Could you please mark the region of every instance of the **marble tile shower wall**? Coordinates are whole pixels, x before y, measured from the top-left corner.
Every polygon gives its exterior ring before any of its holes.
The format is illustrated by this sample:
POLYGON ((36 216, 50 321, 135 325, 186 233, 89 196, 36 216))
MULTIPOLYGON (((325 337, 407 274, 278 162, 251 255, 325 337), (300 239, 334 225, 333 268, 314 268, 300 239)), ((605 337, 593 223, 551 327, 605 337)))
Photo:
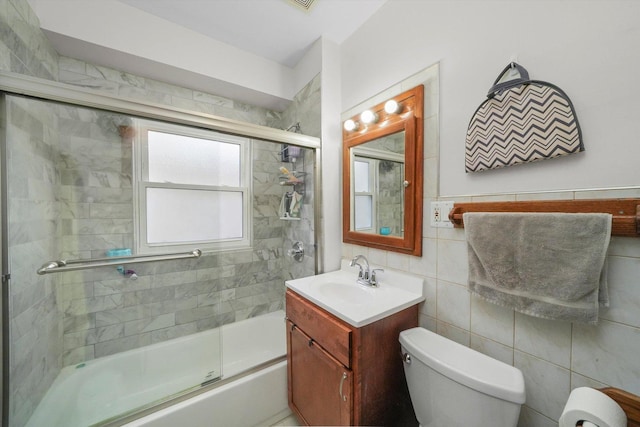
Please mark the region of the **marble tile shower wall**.
MULTIPOLYGON (((35 111, 18 106, 13 111, 7 107, 7 112, 19 123, 7 124, 15 134, 10 141, 18 146, 11 154, 21 158, 18 168, 11 175, 13 179, 21 178, 12 185, 19 185, 19 191, 10 194, 11 201, 16 203, 11 222, 17 233, 12 236, 11 264, 12 283, 21 283, 10 290, 10 327, 11 347, 9 359, 10 390, 9 394, 10 404, 9 411, 10 426, 23 426, 59 372, 62 356, 62 328, 55 295, 56 277, 34 277, 32 266, 40 262, 44 254, 54 249, 55 242, 52 237, 59 226, 57 205, 50 189, 60 181, 55 173, 54 156, 51 145, 55 143, 55 118, 46 108, 35 111), (41 133, 41 138, 28 136, 27 131, 41 133), (27 192, 33 197, 29 200, 21 199, 27 192), (28 171, 28 178, 21 174, 28 171)), ((8 71, 45 79, 58 80, 58 55, 40 29, 39 22, 26 0, 0 0, 0 70, 8 71)))
POLYGON ((0 0, 0 70, 9 71, 50 80, 57 80, 58 72, 58 55, 40 29, 39 20, 28 4, 27 0, 0 0))
MULTIPOLYGON (((299 278, 310 276, 316 274, 316 250, 314 232, 315 234, 314 189, 315 183, 313 179, 314 161, 314 154, 312 150, 303 150, 301 158, 297 160, 297 170, 306 172, 302 178, 304 182, 303 190, 296 188, 296 190, 303 192, 303 203, 300 213, 300 221, 283 221, 283 245, 285 252, 293 247, 294 243, 301 242, 304 246, 304 256, 301 262, 297 262, 293 258, 288 256, 284 257, 282 267, 284 280, 299 278)), ((294 187, 289 187, 280 191, 291 191, 294 187)), ((290 168, 292 164, 285 164, 285 167, 290 168)))
MULTIPOLYGON (((253 249, 205 256, 201 260, 154 263, 129 266, 138 273, 138 280, 126 279, 113 268, 60 273, 59 299, 64 318, 64 366, 208 329, 249 317, 283 308, 283 289, 281 263, 283 243, 283 224, 277 217, 282 189, 278 183, 279 153, 280 145, 256 140, 253 145, 254 182, 253 217, 253 249)), ((131 143, 119 137, 117 127, 125 118, 106 113, 60 107, 59 120, 60 143, 59 168, 61 172, 62 256, 70 258, 104 257, 107 249, 133 246, 131 143)))
MULTIPOLYGON (((89 358, 101 356, 161 340, 160 333, 150 331, 165 330, 165 339, 190 333, 266 312, 282 308, 283 252, 283 235, 289 235, 297 240, 312 241, 313 229, 307 226, 305 237, 299 238, 300 232, 291 231, 300 224, 285 226, 276 218, 283 189, 277 183, 280 145, 258 141, 254 145, 254 251, 236 252, 221 257, 216 261, 211 261, 216 274, 228 277, 216 277, 222 288, 206 298, 201 294, 195 306, 192 300, 170 302, 181 306, 183 310, 192 310, 190 315, 183 314, 172 321, 191 323, 189 327, 177 323, 171 326, 172 317, 164 312, 168 308, 160 308, 157 315, 145 316, 147 324, 136 318, 140 342, 128 335, 133 329, 123 333, 120 323, 112 317, 123 316, 123 322, 132 321, 131 309, 125 310, 119 305, 132 303, 119 300, 114 294, 94 296, 92 302, 102 307, 113 307, 109 319, 96 323, 89 313, 77 313, 68 320, 69 334, 65 336, 65 365, 89 358), (202 301, 208 301, 208 308, 203 308, 202 301), (234 281, 241 290, 237 290, 231 285, 234 281), (213 302, 222 306, 214 310, 213 302), (77 332, 78 325, 84 328, 77 332)), ((171 85, 60 56, 60 81, 115 94, 217 115, 262 125, 284 128, 279 114, 224 98, 171 85)), ((151 292, 137 289, 137 297, 157 305, 162 295, 169 296, 168 290, 151 292)), ((313 265, 306 262, 304 271, 284 274, 314 274, 313 265)), ((193 297, 196 290, 207 289, 201 284, 183 295, 193 297)), ((312 97, 307 94, 296 106, 307 105, 312 97)), ((318 86, 319 77, 300 92, 313 92, 306 88, 318 86)), ((183 275, 183 279, 200 283, 199 279, 191 279, 191 273, 183 275)), ((76 288, 89 285, 82 281, 75 284, 76 288)), ((179 266, 173 277, 179 276, 179 266)), ((139 277, 137 287, 143 286, 139 277)), ((289 114, 297 114, 292 107, 289 114)), ((289 262, 293 269, 300 268, 289 262)), ((207 294, 214 292, 210 287, 207 294)), ((123 222, 119 226, 128 227, 123 222)), ((112 210, 119 207, 112 205, 112 210)))
POLYGON ((227 98, 143 77, 113 69, 62 56, 59 56, 59 74, 58 81, 89 89, 120 96, 125 98, 142 100, 163 105, 176 107, 190 111, 206 113, 254 124, 278 128, 285 127, 281 122, 281 113, 240 102, 227 98))
MULTIPOLYGON (((148 333, 157 329, 165 330, 168 339, 277 309, 283 307, 283 279, 310 275, 315 273, 315 260, 313 210, 313 153, 307 149, 305 155, 305 167, 311 171, 308 175, 302 221, 278 221, 278 207, 284 190, 277 183, 281 145, 264 142, 255 142, 254 150, 254 251, 235 252, 211 261, 216 274, 229 277, 217 277, 221 287, 216 296, 200 297, 196 307, 191 301, 173 302, 192 312, 190 316, 180 317, 176 322, 190 320, 191 326, 170 326, 171 318, 165 312, 147 319, 150 325, 138 322, 141 342, 127 336, 119 336, 121 330, 112 324, 92 327, 91 337, 85 337, 86 332, 80 331, 65 337, 65 364, 71 364, 84 358, 97 357, 161 340, 161 332, 148 333), (306 255, 303 263, 296 263, 290 258, 283 258, 283 251, 291 247, 294 241, 305 242, 306 255), (104 340, 110 342, 109 346, 98 343, 82 345, 83 341, 104 340), (201 308, 200 303, 207 300, 209 308, 201 308), (213 310, 213 301, 222 306, 213 310), (101 338, 94 338, 93 334, 100 334, 101 338)), ((119 95, 216 115, 247 122, 283 129, 296 122, 300 122, 304 133, 319 136, 320 75, 316 77, 300 91, 289 108, 283 114, 224 98, 64 57, 59 58, 59 81, 119 95)), ((105 295, 102 303, 107 306, 120 303, 105 295)), ((116 309, 114 315, 128 316, 132 309, 123 313, 116 309)), ((77 321, 70 321, 72 329, 77 327, 77 321)), ((203 284, 191 288, 203 290, 203 284)), ((82 324, 84 314, 77 320, 82 324)), ((180 274, 179 266, 174 276, 180 274)), ((160 293, 155 291, 156 299, 160 293)))
POLYGON ((62 327, 56 296, 57 277, 36 275, 35 268, 51 253, 58 252, 56 237, 60 227, 59 210, 56 195, 60 179, 55 166, 57 135, 57 118, 54 111, 46 105, 34 105, 31 101, 21 98, 11 97, 5 101, 6 118, 3 133, 6 137, 7 152, 8 222, 8 243, 9 269, 12 285, 9 289, 9 321, 11 344, 9 359, 9 373, 11 382, 9 411, 13 425, 23 425, 59 372, 62 352, 62 327))
MULTIPOLYGON (((315 182, 314 178, 315 164, 314 151, 306 149, 302 151, 302 156, 293 163, 284 164, 289 169, 304 172, 304 196, 300 221, 287 221, 284 230, 284 245, 285 251, 291 248, 296 241, 304 244, 305 255, 301 263, 295 261, 290 257, 285 257, 283 263, 283 276, 285 280, 310 276, 316 273, 316 257, 314 211, 315 202, 314 197, 315 182)), ((282 128, 286 129, 299 122, 302 134, 318 137, 322 136, 320 127, 321 121, 320 111, 321 99, 321 75, 318 74, 295 96, 293 102, 281 115, 282 128)))
POLYGON ((321 75, 317 74, 309 83, 298 92, 289 106, 284 112, 280 113, 280 126, 276 126, 287 130, 289 127, 299 122, 302 134, 321 138, 321 75))
POLYGON ((121 116, 13 97, 8 106, 8 124, 10 192, 9 219, 12 284, 10 301, 12 349, 11 362, 12 396, 11 425, 23 425, 62 366, 200 331, 283 307, 282 255, 283 225, 277 214, 282 191, 276 171, 280 165, 280 145, 261 141, 254 143, 254 246, 252 250, 206 256, 199 260, 188 260, 131 266, 140 274, 137 281, 125 279, 112 267, 42 276, 35 275, 35 269, 46 259, 102 257, 106 249, 132 245, 132 213, 131 145, 118 134, 117 125, 128 119, 121 116))

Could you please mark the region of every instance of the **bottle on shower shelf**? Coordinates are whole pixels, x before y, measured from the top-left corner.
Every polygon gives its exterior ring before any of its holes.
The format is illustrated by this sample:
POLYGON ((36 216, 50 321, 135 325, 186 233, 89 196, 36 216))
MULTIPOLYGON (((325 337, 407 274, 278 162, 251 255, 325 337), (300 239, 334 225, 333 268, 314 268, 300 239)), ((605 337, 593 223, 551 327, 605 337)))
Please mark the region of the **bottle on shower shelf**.
POLYGON ((298 182, 302 182, 294 175, 295 174, 291 172, 285 167, 283 166, 279 168, 280 172, 284 174, 288 178, 288 182, 296 183, 298 182))

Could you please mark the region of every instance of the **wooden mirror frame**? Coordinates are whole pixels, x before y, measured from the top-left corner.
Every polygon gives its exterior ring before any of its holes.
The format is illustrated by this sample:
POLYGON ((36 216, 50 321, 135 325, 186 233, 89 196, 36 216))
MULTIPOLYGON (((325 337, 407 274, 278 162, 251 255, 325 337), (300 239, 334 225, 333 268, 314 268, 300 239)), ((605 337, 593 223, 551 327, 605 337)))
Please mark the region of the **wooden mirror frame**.
MULTIPOLYGON (((385 102, 375 105, 371 110, 378 115, 378 122, 367 125, 360 123, 360 128, 353 131, 343 130, 343 242, 417 256, 422 256, 423 166, 424 162, 423 157, 423 122, 424 86, 420 85, 392 98, 401 105, 400 113, 387 114, 384 109, 385 102), (402 237, 359 232, 351 230, 351 148, 404 130, 405 132, 405 179, 409 184, 404 190, 404 232, 402 237)), ((359 122, 359 116, 353 116, 352 120, 359 122)))

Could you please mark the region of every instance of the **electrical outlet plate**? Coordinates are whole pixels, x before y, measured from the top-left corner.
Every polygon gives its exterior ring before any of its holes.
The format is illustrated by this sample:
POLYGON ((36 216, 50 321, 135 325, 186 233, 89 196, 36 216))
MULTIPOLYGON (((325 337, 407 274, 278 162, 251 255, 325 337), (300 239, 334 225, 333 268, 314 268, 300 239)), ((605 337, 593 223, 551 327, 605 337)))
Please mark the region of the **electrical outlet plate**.
POLYGON ((430 224, 432 227, 447 228, 453 228, 453 224, 448 217, 449 213, 453 208, 454 202, 450 201, 437 201, 430 203, 430 224))

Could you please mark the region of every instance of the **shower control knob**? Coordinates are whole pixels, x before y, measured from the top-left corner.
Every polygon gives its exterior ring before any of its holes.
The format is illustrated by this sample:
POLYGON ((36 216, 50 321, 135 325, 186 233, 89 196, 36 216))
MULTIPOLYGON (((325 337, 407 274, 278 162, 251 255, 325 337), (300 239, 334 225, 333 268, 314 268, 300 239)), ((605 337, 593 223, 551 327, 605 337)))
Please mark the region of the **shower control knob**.
POLYGON ((292 247, 292 249, 287 250, 287 255, 293 258, 295 261, 302 262, 304 258, 304 247, 302 242, 295 242, 292 247))

